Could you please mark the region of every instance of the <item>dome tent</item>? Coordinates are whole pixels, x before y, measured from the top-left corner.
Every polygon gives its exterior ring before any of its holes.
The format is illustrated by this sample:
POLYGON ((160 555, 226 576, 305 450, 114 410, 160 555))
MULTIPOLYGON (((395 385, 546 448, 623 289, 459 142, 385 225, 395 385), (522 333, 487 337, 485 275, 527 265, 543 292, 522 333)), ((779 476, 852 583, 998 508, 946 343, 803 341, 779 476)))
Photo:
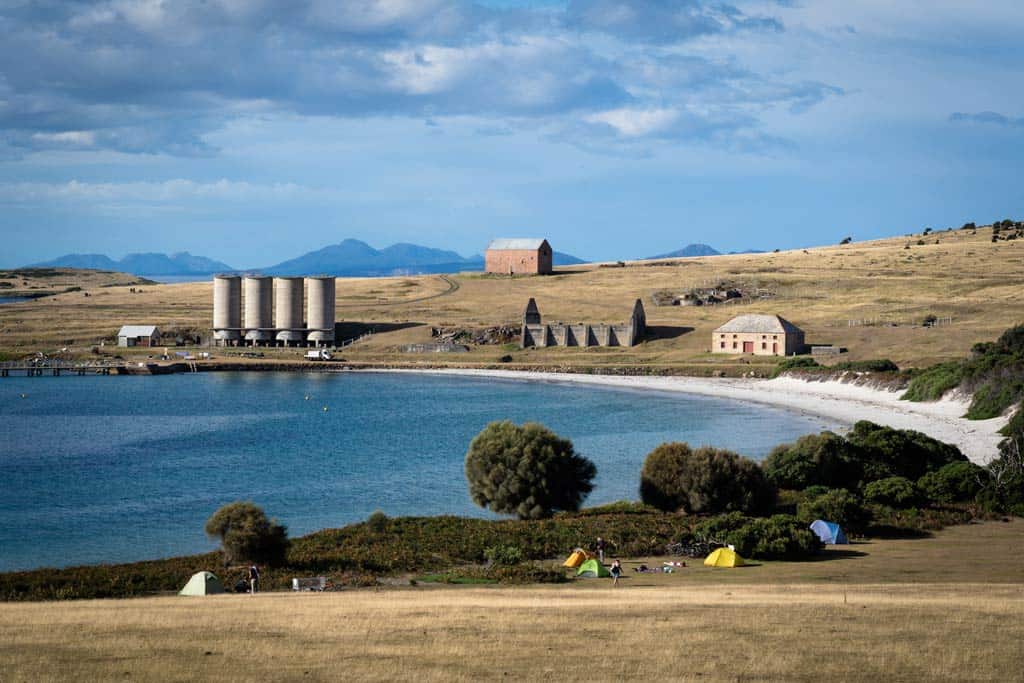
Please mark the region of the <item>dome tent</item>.
POLYGON ((205 595, 220 594, 225 592, 223 585, 217 576, 207 571, 202 571, 193 575, 179 593, 179 595, 186 596, 200 596, 205 595))
POLYGON ((848 540, 840 526, 836 523, 818 519, 811 524, 810 528, 819 538, 825 545, 844 545, 848 544, 848 540))
POLYGON ((607 568, 596 559, 589 559, 581 564, 576 575, 583 578, 610 578, 611 575, 607 568))
POLYGON ((742 557, 729 547, 723 547, 717 549, 710 553, 704 561, 704 566, 715 567, 724 567, 728 568, 744 566, 745 563, 742 557))

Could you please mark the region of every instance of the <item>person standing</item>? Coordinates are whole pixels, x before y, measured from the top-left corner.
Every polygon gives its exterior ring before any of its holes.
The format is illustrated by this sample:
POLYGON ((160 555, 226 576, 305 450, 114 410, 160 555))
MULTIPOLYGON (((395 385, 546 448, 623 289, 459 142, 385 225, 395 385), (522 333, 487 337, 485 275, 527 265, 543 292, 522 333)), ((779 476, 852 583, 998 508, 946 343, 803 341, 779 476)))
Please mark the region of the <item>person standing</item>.
POLYGON ((610 573, 613 579, 613 586, 617 586, 620 577, 622 572, 621 567, 620 561, 616 558, 612 563, 610 569, 610 573))
POLYGON ((596 548, 598 555, 599 561, 603 564, 604 560, 604 556, 605 550, 607 546, 606 542, 603 538, 599 536, 596 541, 596 548))
POLYGON ((249 568, 250 596, 257 593, 259 586, 260 573, 256 564, 252 564, 249 568))

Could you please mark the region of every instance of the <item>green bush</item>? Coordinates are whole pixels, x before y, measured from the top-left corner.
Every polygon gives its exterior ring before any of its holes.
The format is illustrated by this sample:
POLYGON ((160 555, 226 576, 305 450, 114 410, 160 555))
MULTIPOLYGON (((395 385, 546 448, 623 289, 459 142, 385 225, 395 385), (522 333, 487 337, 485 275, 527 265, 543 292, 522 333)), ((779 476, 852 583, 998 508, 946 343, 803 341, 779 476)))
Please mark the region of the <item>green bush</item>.
POLYGON ((726 534, 727 542, 732 545, 742 557, 756 559, 789 560, 803 559, 818 552, 822 546, 820 540, 808 527, 806 523, 793 516, 787 515, 775 515, 771 517, 752 519, 742 526, 726 534))
POLYGON ((771 374, 771 377, 777 377, 784 373, 796 370, 821 369, 822 367, 814 358, 807 356, 800 356, 796 357, 788 358, 778 362, 771 374))
POLYGON ((988 477, 984 469, 970 462, 964 461, 950 463, 937 470, 925 474, 918 480, 917 485, 922 495, 930 502, 944 504, 973 501, 987 483, 988 477))
POLYGON ((766 478, 758 463, 726 450, 704 447, 694 451, 686 443, 664 443, 648 454, 641 472, 640 494, 644 503, 665 511, 681 510, 687 513, 710 513, 739 511, 750 514, 765 514, 771 510, 775 501, 775 488, 766 478))
POLYGON ((515 565, 521 563, 523 559, 523 550, 517 546, 511 545, 496 545, 485 548, 483 555, 485 560, 492 564, 509 565, 515 565))
POLYGON ((871 520, 871 512, 864 505, 861 499, 855 494, 845 489, 831 489, 826 493, 798 504, 797 511, 797 517, 808 523, 820 519, 837 523, 848 532, 861 533, 871 520))
POLYGON ((939 441, 917 431, 896 429, 861 420, 855 424, 846 439, 859 450, 862 470, 862 480, 864 484, 889 477, 898 476, 915 481, 929 471, 937 469, 951 462, 966 461, 965 456, 954 446, 939 441))
POLYGON ((852 361, 846 361, 830 366, 830 370, 841 371, 868 372, 899 372, 900 368, 892 361, 888 359, 868 359, 870 360, 852 361))
POLYGON ((250 502, 238 501, 220 507, 207 521, 205 527, 206 534, 220 539, 225 558, 225 564, 244 562, 254 562, 276 565, 283 564, 289 544, 286 527, 268 519, 262 509, 250 502))
POLYGON ((726 538, 728 534, 747 525, 753 518, 738 512, 725 513, 704 519, 693 528, 692 533, 694 538, 707 542, 720 543, 727 543, 726 538))
POLYGON ((873 481, 866 485, 864 489, 864 495, 867 500, 897 508, 907 508, 915 506, 919 499, 915 484, 906 478, 897 476, 873 481))
POLYGON ((800 437, 795 443, 779 445, 772 450, 762 465, 768 479, 779 488, 799 490, 812 486, 839 487, 849 485, 858 481, 861 475, 857 451, 847 440, 836 434, 827 431, 820 434, 800 437))
POLYGON ((383 512, 379 510, 376 510, 368 516, 366 522, 368 529, 376 533, 381 533, 387 530, 389 520, 388 516, 383 512))
POLYGON ((913 375, 907 388, 901 398, 909 401, 918 402, 937 401, 948 392, 958 387, 963 378, 963 364, 959 360, 935 365, 921 371, 916 371, 913 375))
POLYGON ((572 443, 538 424, 529 422, 519 427, 508 421, 490 423, 471 443, 465 459, 465 471, 472 499, 479 505, 500 513, 516 514, 520 519, 538 519, 551 516, 555 510, 578 510, 582 502, 592 489, 596 468, 590 460, 575 453, 572 443))

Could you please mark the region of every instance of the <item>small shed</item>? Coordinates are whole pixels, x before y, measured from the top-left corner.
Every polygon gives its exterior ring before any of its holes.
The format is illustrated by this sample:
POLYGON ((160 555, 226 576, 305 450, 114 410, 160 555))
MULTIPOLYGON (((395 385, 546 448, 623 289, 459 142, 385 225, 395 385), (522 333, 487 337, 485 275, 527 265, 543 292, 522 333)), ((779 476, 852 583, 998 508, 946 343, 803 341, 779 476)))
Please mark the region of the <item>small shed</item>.
POLYGON ((125 347, 142 346, 146 347, 159 346, 161 339, 161 335, 159 329, 153 325, 125 325, 118 331, 118 347, 125 347))
POLYGON ((553 251, 546 239, 536 238, 494 239, 487 248, 485 256, 485 272, 506 275, 523 274, 536 275, 553 273, 553 251))
POLYGON ((712 335, 712 349, 713 353, 787 356, 804 352, 805 344, 805 336, 803 331, 792 323, 777 315, 747 314, 734 318, 714 331, 712 335))

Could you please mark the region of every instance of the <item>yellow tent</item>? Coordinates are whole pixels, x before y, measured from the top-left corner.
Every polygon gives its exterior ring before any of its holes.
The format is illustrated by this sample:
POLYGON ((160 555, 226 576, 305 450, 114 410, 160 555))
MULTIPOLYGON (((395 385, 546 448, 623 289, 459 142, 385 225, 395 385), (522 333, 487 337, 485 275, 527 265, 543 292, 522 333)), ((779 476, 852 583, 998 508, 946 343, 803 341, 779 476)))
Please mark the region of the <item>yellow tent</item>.
POLYGON ((589 558, 587 553, 581 549, 577 549, 567 558, 563 564, 564 567, 572 568, 576 568, 589 558))
POLYGON ((704 561, 704 565, 712 567, 735 567, 744 566, 745 562, 736 552, 726 547, 715 549, 704 561))

